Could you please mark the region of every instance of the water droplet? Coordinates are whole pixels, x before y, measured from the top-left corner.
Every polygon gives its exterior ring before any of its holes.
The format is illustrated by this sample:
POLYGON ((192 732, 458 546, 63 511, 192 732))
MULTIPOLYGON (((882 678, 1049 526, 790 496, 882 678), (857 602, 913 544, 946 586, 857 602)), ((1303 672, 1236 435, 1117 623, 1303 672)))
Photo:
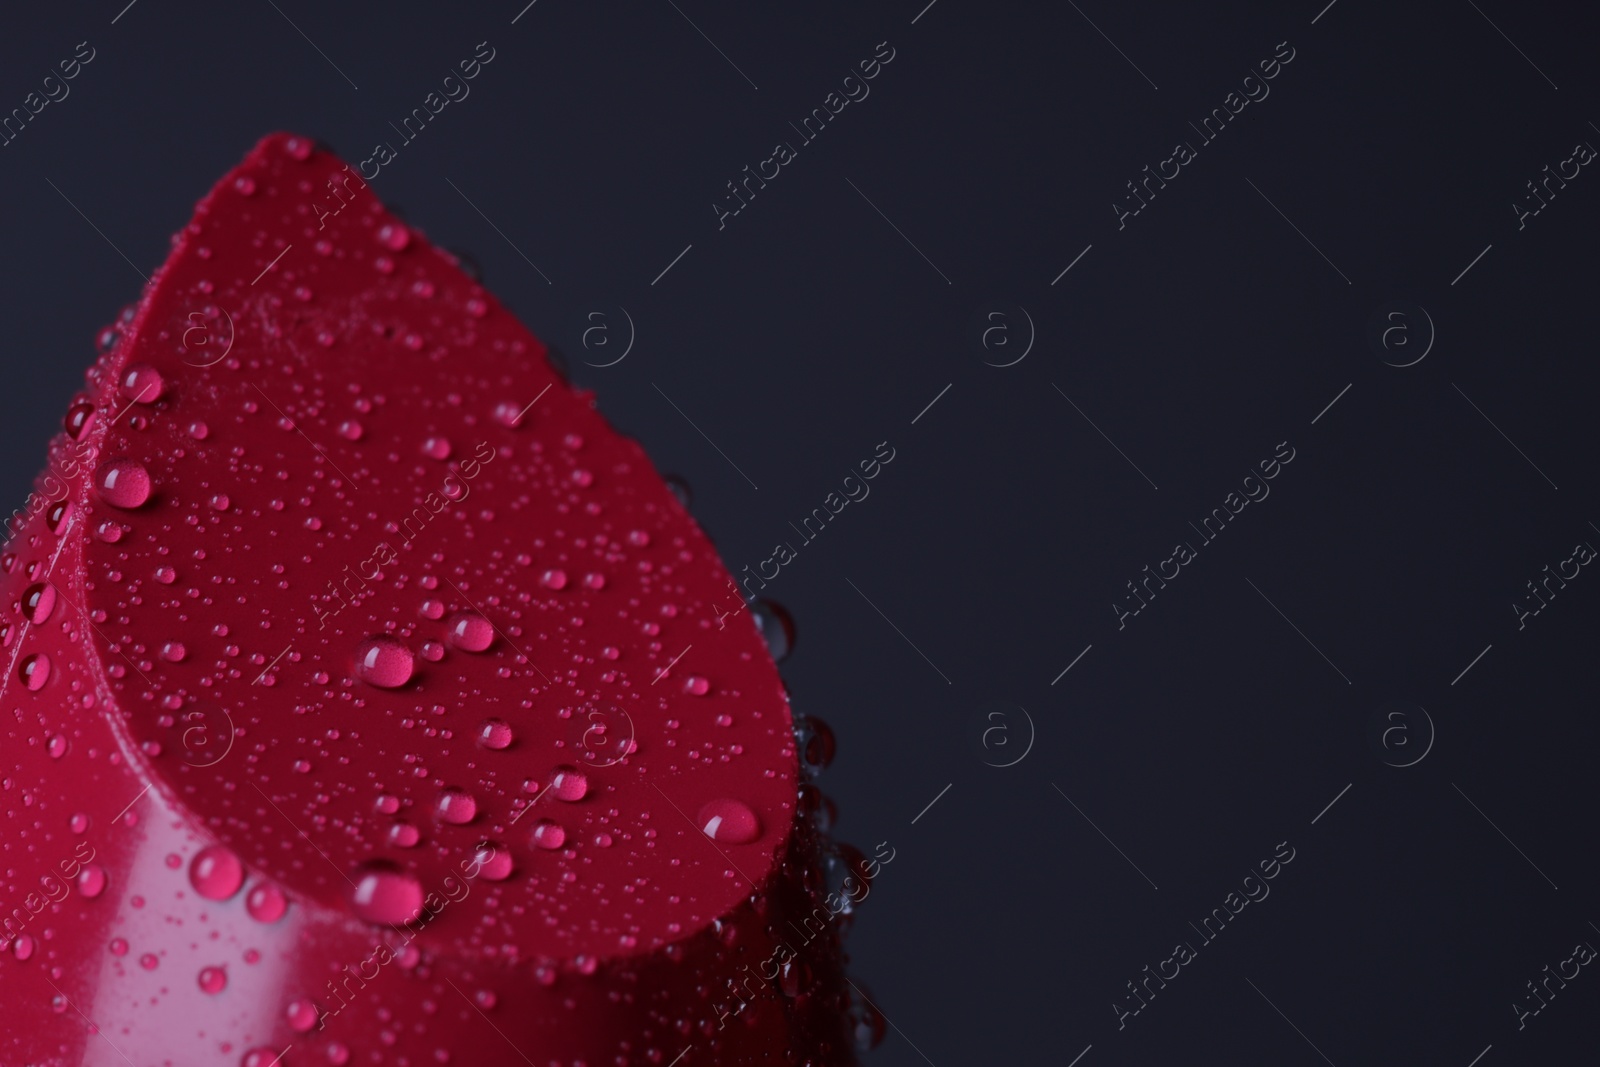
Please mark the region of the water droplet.
POLYGON ((51 671, 51 661, 45 653, 28 654, 19 664, 19 675, 28 690, 36 691, 42 688, 49 679, 51 671))
POLYGON ((542 584, 553 590, 562 590, 567 584, 567 577, 564 571, 560 569, 550 569, 543 572, 541 579, 542 584))
POLYGON ((452 446, 449 440, 443 437, 436 436, 425 439, 422 445, 422 453, 430 458, 441 461, 448 459, 452 453, 452 446))
POLYGON ((396 639, 385 635, 365 639, 358 648, 355 669, 356 676, 372 685, 382 688, 397 688, 406 684, 412 678, 415 667, 415 657, 409 648, 396 639))
POLYGON ((391 826, 389 833, 389 841, 398 847, 405 848, 415 847, 420 840, 420 831, 415 825, 405 822, 397 822, 391 826))
POLYGON ((200 970, 197 981, 200 989, 209 995, 218 995, 227 988, 227 976, 225 971, 222 967, 214 966, 207 966, 200 970))
POLYGON ((377 236, 380 243, 385 247, 393 251, 402 251, 410 244, 411 236, 406 226, 398 222, 391 222, 380 227, 377 236))
POLYGON ((684 680, 683 691, 691 695, 702 696, 709 692, 710 686, 708 680, 701 676, 691 675, 684 680))
POLYGON ((481 725, 479 731, 479 742, 483 747, 493 750, 502 750, 510 746, 514 738, 511 726, 501 719, 487 719, 481 725))
POLYGON ((437 802, 436 810, 439 816, 444 822, 456 825, 463 825, 472 821, 477 813, 477 801, 470 793, 458 788, 451 787, 442 791, 437 802))
POLYGON ((249 915, 258 922, 273 923, 281 919, 286 912, 288 904, 285 894, 275 884, 263 881, 255 884, 246 896, 246 909, 249 915))
POLYGON ((94 476, 94 486, 99 496, 111 506, 126 510, 140 507, 150 498, 153 486, 149 473, 142 464, 127 458, 113 458, 102 463, 97 469, 94 476))
POLYGON ((352 909, 358 917, 371 923, 396 925, 413 921, 421 913, 424 897, 422 885, 415 877, 384 865, 372 864, 358 871, 352 898, 352 909))
POLYGON ((70 405, 64 417, 63 421, 64 429, 73 440, 81 439, 95 411, 94 405, 84 400, 70 405))
POLYGON ((556 768, 548 789, 559 799, 568 802, 575 802, 582 799, 587 794, 589 785, 587 777, 583 772, 575 768, 563 765, 556 768))
POLYGON ((234 188, 241 194, 248 197, 253 196, 256 190, 256 182, 250 177, 241 175, 234 180, 234 188))
POLYGON ((553 820, 545 819, 540 819, 535 824, 532 830, 531 837, 532 843, 536 846, 543 849, 552 850, 561 848, 566 839, 566 833, 564 828, 553 820))
POLYGON ((98 864, 90 864, 83 867, 80 871, 77 878, 77 888, 82 895, 91 899, 100 896, 109 881, 106 870, 98 864))
POLYGON ((340 436, 352 441, 360 440, 365 434, 364 426, 358 421, 353 419, 342 422, 337 429, 340 436))
POLYGON ((485 841, 478 845, 474 853, 474 862, 478 867, 478 876, 490 881, 504 881, 513 872, 513 860, 509 850, 497 842, 485 841))
POLYGON ((24 616, 32 623, 38 625, 45 623, 50 617, 56 602, 57 594, 53 585, 46 583, 37 583, 27 588, 23 595, 21 605, 24 616))
POLYGON ((119 937, 111 940, 108 946, 109 950, 114 956, 121 957, 126 955, 129 950, 128 942, 124 939, 119 937))
POLYGON ((515 428, 521 425, 525 416, 526 408, 510 401, 503 401, 496 406, 493 413, 495 420, 508 427, 515 428))
POLYGON ((26 961, 33 955, 36 947, 35 939, 31 935, 23 934, 14 940, 11 947, 14 957, 20 961, 26 961))
POLYGON ((159 965, 159 959, 155 954, 149 953, 145 953, 139 959, 139 963, 142 968, 148 971, 156 969, 159 965))
POLYGON ((309 997, 300 997, 290 1002, 286 1009, 286 1017, 292 1030, 302 1033, 309 1031, 316 1025, 319 1015, 315 1004, 309 997))
POLYGON ((139 363, 128 366, 119 383, 120 392, 125 399, 144 404, 152 404, 160 397, 165 385, 162 375, 154 368, 147 364, 139 363))
POLYGON ((236 854, 223 845, 212 845, 200 850, 191 863, 189 873, 190 882, 201 896, 214 901, 228 900, 242 887, 244 873, 242 863, 236 854))
POLYGON ((787 658, 793 649, 796 637, 794 622, 788 611, 777 603, 759 598, 749 605, 749 609, 774 661, 781 662, 787 658))
POLYGON ((494 627, 485 617, 473 611, 458 611, 447 622, 447 639, 453 647, 470 652, 482 652, 488 649, 492 643, 495 635, 494 627))
POLYGON ((812 775, 818 774, 832 764, 836 750, 836 741, 832 730, 825 722, 814 716, 795 716, 795 728, 801 761, 805 770, 812 775))
POLYGON ((162 646, 161 653, 162 657, 170 662, 182 662, 187 656, 186 646, 179 642, 167 642, 162 646))
POLYGON ((761 823, 755 811, 741 801, 729 799, 720 799, 709 802, 700 809, 696 823, 708 837, 716 841, 732 844, 748 844, 761 836, 761 823))

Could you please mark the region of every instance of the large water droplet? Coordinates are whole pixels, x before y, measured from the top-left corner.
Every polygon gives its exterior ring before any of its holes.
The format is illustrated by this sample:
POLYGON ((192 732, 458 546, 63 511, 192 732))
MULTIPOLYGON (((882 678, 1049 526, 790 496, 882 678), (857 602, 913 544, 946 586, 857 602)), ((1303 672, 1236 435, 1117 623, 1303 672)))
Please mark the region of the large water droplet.
POLYGON ((197 981, 201 990, 209 995, 218 995, 227 988, 227 976, 225 971, 222 967, 214 966, 207 966, 200 970, 197 981))
POLYGON ((587 794, 589 785, 586 774, 575 768, 563 765, 556 768, 548 788, 560 800, 571 802, 579 801, 587 794))
POLYGON ((472 821, 477 813, 477 801, 471 794, 461 789, 452 787, 444 789, 437 802, 437 811, 442 821, 456 825, 463 825, 472 821))
POLYGON ((150 498, 153 486, 149 473, 141 463, 122 457, 109 459, 100 465, 95 472, 93 484, 98 494, 106 503, 121 509, 132 509, 140 507, 150 498))
POLYGON ((424 891, 417 878, 390 867, 372 863, 358 871, 351 900, 353 910, 358 917, 371 923, 397 925, 414 921, 420 914, 424 899, 424 891))
POLYGON ((301 997, 292 1001, 287 1005, 286 1012, 287 1021, 294 1031, 302 1033, 309 1031, 316 1025, 319 1016, 316 1005, 309 997, 301 997))
POLYGON ((46 583, 36 583, 28 588, 23 594, 21 606, 24 615, 32 624, 39 625, 45 623, 49 618, 56 603, 57 595, 53 585, 46 583))
POLYGON ((485 841, 478 845, 474 853, 474 862, 478 867, 478 876, 490 881, 502 881, 509 877, 513 869, 513 861, 510 851, 502 844, 492 841, 485 841))
POLYGON ((71 405, 63 419, 64 428, 70 437, 75 440, 80 439, 87 428, 90 420, 96 411, 94 405, 84 400, 71 405))
POLYGON ((561 825, 552 820, 546 819, 540 819, 534 825, 531 836, 532 843, 537 847, 549 850, 559 849, 566 841, 566 831, 561 825))
POLYGON ((405 685, 412 677, 415 666, 415 657, 411 650, 398 640, 385 635, 365 639, 358 648, 355 670, 357 677, 379 688, 395 688, 405 685))
POLYGON ((495 634, 494 627, 484 616, 472 611, 460 611, 451 616, 447 623, 447 639, 453 647, 470 652, 482 652, 489 648, 493 641, 495 634))
POLYGON ((514 739, 513 731, 510 725, 501 719, 493 718, 484 721, 479 728, 479 742, 483 747, 493 750, 502 750, 510 746, 514 739))
POLYGON ((95 898, 101 895, 108 883, 108 875, 105 868, 97 864, 90 864, 83 867, 80 871, 77 878, 77 888, 82 895, 89 898, 95 898))
POLYGON ((733 844, 745 844, 755 841, 761 835, 761 823, 755 811, 743 802, 731 799, 718 799, 705 804, 699 811, 697 823, 708 837, 716 841, 733 844))
POLYGON ((759 598, 749 605, 749 609, 774 661, 781 662, 787 658, 792 651, 796 640, 796 632, 794 622, 788 611, 777 603, 759 598))
POLYGON ((238 856, 223 845, 212 845, 200 850, 191 863, 189 873, 190 882, 201 896, 214 901, 226 900, 233 896, 242 886, 244 874, 243 866, 238 856))
POLYGON ((27 655, 19 665, 19 675, 28 690, 36 691, 42 688, 49 679, 51 671, 51 662, 47 654, 41 653, 27 655))
POLYGON ((246 896, 246 908, 249 915, 257 921, 264 923, 272 923, 281 919, 287 910, 288 902, 284 893, 275 884, 268 882, 257 882, 246 896))
POLYGON ((804 771, 814 776, 827 768, 833 760, 836 749, 835 737, 830 727, 820 719, 813 716, 795 715, 794 722, 797 744, 800 750, 800 758, 804 771))
POLYGON ((394 251, 404 250, 410 244, 411 236, 409 231, 404 224, 397 222, 383 224, 377 235, 380 243, 385 247, 394 251))
POLYGON ((127 367, 119 383, 120 392, 125 399, 145 404, 152 404, 160 397, 165 384, 162 375, 152 366, 138 362, 127 367))

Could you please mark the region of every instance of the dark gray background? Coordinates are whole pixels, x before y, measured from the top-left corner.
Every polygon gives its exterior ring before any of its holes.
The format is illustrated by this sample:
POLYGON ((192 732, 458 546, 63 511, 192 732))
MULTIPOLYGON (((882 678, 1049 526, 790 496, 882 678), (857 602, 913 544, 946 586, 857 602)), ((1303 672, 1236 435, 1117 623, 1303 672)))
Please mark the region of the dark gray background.
POLYGON ((172 3, 114 0, 7 11, 0 40, 0 111, 13 107, 85 39, 98 56, 0 155, 5 497, 19 503, 92 353, 92 337, 139 288, 159 261, 198 197, 266 131, 299 130, 359 161, 483 39, 498 57, 372 184, 436 241, 475 254, 493 291, 567 357, 609 417, 694 487, 694 510, 735 570, 762 559, 881 440, 898 449, 895 461, 772 585, 799 622, 800 645, 783 669, 799 707, 832 723, 841 748, 823 785, 838 801, 843 839, 897 849, 849 939, 855 973, 894 1024, 874 1064, 1053 1063, 1250 1063, 1537 1064, 1593 1055, 1600 979, 1582 974, 1520 1033, 1511 1003, 1597 929, 1594 651, 1600 580, 1585 572, 1519 633, 1511 601, 1596 530, 1592 256, 1600 193, 1587 169, 1520 232, 1511 204, 1583 139, 1598 143, 1593 26, 1561 5, 1458 2, 1213 4, 825 3, 537 3, 455 4, 172 3), (1283 440, 1297 449, 1293 465, 1123 631, 1110 605, 1283 440), (897 58, 721 233, 710 204, 885 39, 897 58), (1247 874, 1283 840, 1297 858, 1122 1032, 1112 1005, 1247 874), (1283 40, 1296 59, 1121 232, 1111 205, 1283 40), (1387 367, 1365 337, 1372 316, 1394 300, 1425 307, 1438 341, 1419 365, 1387 367), (1397 770, 1367 738, 1375 710, 1392 698, 1426 707, 1437 735, 1426 760, 1397 770), (1029 756, 1008 770, 1028 728, 1013 711, 1007 750, 979 745, 990 700, 1026 707, 1038 732, 1029 756), (628 359, 582 343, 596 310, 624 342, 623 307, 638 331, 628 359), (976 343, 989 308, 1007 307, 1008 350, 976 343))

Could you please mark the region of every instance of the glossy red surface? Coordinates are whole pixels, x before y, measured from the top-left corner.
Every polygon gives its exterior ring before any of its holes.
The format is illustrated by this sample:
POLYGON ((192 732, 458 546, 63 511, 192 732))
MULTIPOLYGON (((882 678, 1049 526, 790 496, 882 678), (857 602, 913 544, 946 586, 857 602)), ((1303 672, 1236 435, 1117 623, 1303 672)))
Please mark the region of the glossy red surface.
POLYGON ((605 1064, 851 1063, 836 927, 808 936, 825 879, 816 831, 795 811, 800 781, 788 702, 771 659, 711 546, 632 441, 620 436, 550 368, 542 345, 443 252, 388 213, 349 167, 304 139, 279 135, 264 141, 202 201, 132 316, 111 331, 0 563, 4 728, 1 999, 9 1009, 0 1054, 5 1064, 605 1064))

